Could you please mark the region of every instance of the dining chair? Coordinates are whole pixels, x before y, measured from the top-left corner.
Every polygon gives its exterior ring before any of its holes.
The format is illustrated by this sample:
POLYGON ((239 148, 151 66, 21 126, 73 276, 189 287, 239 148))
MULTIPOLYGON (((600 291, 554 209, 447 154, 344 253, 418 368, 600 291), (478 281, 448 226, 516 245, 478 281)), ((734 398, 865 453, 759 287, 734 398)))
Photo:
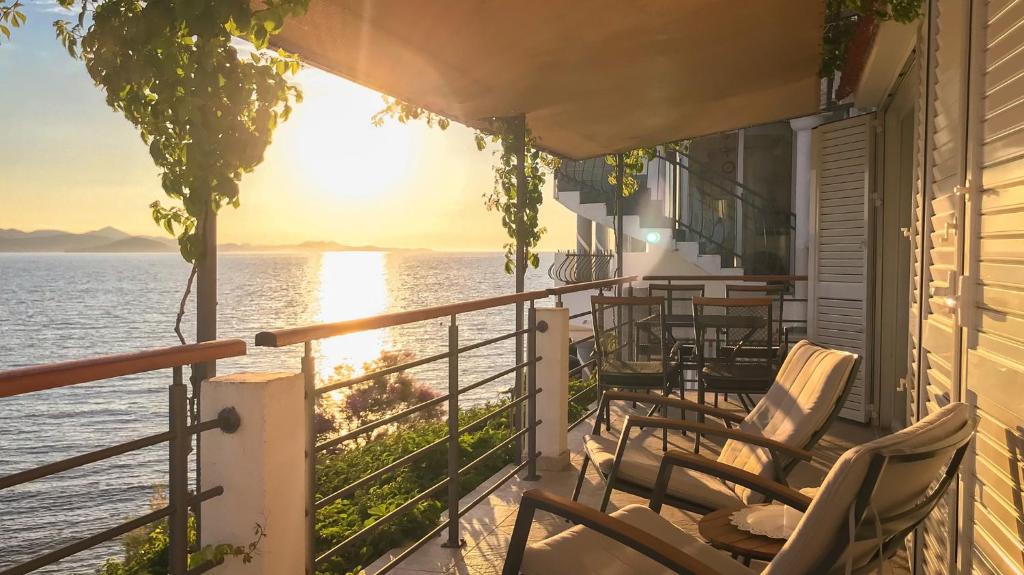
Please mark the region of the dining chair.
POLYGON ((737 394, 743 407, 748 411, 755 405, 752 396, 765 393, 772 383, 775 373, 777 348, 774 337, 772 303, 771 298, 693 298, 695 330, 698 338, 698 402, 703 404, 707 393, 737 394), (710 358, 707 352, 709 348, 713 351, 710 358))
POLYGON ((666 318, 691 318, 690 325, 679 323, 666 325, 666 333, 669 339, 673 356, 680 365, 680 383, 684 391, 688 383, 697 384, 696 374, 698 367, 698 360, 696 346, 696 333, 692 324, 693 310, 692 301, 694 297, 703 297, 705 286, 701 284, 651 284, 648 289, 651 296, 664 298, 666 303, 666 318), (693 375, 687 379, 687 374, 693 375))
MULTIPOLYGON (((785 296, 788 290, 788 285, 784 284, 726 284, 726 297, 733 298, 767 297, 772 299, 772 313, 774 320, 773 337, 777 347, 783 339, 784 329, 783 325, 785 296)), ((775 361, 781 361, 782 357, 780 353, 775 361)))
POLYGON ((787 486, 686 452, 670 451, 660 465, 655 492, 648 506, 629 504, 610 515, 539 489, 523 493, 505 560, 503 575, 545 575, 553 573, 586 573, 596 575, 671 575, 795 575, 884 573, 884 562, 905 545, 905 539, 932 513, 955 480, 977 425, 970 406, 953 402, 904 430, 848 449, 831 468, 813 498, 787 486), (749 568, 659 515, 661 504, 672 476, 681 469, 699 472, 760 492, 778 503, 803 512, 799 522, 780 550, 763 570, 749 568), (556 535, 530 542, 529 535, 537 510, 548 512, 576 524, 556 535))
POLYGON ((666 306, 664 298, 648 296, 637 297, 593 296, 591 301, 596 359, 597 388, 599 396, 606 390, 631 390, 660 391, 667 396, 678 383, 680 368, 679 363, 672 357, 671 350, 664 326, 664 319, 666 306))

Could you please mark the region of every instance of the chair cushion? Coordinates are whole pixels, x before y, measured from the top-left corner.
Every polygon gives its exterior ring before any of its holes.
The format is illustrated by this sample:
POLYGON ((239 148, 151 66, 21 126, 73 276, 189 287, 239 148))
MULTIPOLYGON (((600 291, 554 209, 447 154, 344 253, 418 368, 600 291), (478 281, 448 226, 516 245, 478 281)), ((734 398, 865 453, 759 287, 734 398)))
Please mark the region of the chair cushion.
MULTIPOLYGON (((822 557, 839 532, 848 528, 848 512, 863 484, 873 456, 879 453, 892 454, 939 445, 962 430, 970 422, 971 408, 964 403, 953 403, 930 415, 908 428, 850 449, 834 465, 820 486, 803 519, 780 552, 765 571, 763 575, 778 575, 809 572, 822 557)), ((882 518, 900 513, 924 497, 949 460, 949 454, 941 457, 932 457, 912 462, 889 462, 878 481, 870 506, 882 518)), ((870 539, 860 541, 854 546, 852 565, 855 570, 865 564, 877 547, 877 542, 870 539)), ((844 556, 833 566, 828 573, 844 573, 846 560, 844 556)), ((873 514, 868 512, 869 530, 873 514)))
MULTIPOLYGON (((586 574, 607 575, 671 575, 673 571, 632 549, 584 526, 577 525, 558 534, 527 546, 521 570, 524 575, 586 574)), ((757 572, 732 559, 729 555, 711 547, 701 540, 686 533, 647 507, 640 505, 629 505, 610 515, 644 531, 695 557, 722 575, 753 575, 757 572)))
POLYGON ((679 368, 678 363, 668 362, 668 372, 667 377, 662 374, 663 367, 661 361, 625 361, 610 359, 605 359, 601 365, 600 374, 603 385, 611 387, 649 387, 664 388, 666 379, 671 383, 674 379, 679 368))
POLYGON ((756 393, 764 393, 772 383, 774 372, 770 367, 764 364, 712 362, 705 365, 702 375, 708 391, 716 391, 720 388, 725 388, 732 392, 737 392, 749 390, 756 393))
MULTIPOLYGON (((726 483, 714 477, 682 468, 676 468, 672 474, 667 492, 672 496, 712 509, 738 506, 742 503, 740 499, 726 483)), ((627 450, 618 468, 617 479, 648 490, 653 490, 660 467, 660 457, 643 448, 632 448, 627 445, 627 450)), ((606 477, 611 470, 617 447, 617 439, 605 436, 587 435, 584 439, 584 446, 588 455, 606 477)))
MULTIPOLYGON (((823 348, 802 340, 792 348, 767 392, 739 426, 742 431, 758 434, 789 445, 807 449, 815 433, 828 421, 830 415, 838 408, 838 404, 857 356, 851 353, 823 348)), ((774 473, 770 453, 765 449, 730 440, 724 444, 719 461, 771 479, 774 473)), ((737 487, 736 491, 745 503, 756 503, 764 500, 761 496, 744 487, 737 487)))

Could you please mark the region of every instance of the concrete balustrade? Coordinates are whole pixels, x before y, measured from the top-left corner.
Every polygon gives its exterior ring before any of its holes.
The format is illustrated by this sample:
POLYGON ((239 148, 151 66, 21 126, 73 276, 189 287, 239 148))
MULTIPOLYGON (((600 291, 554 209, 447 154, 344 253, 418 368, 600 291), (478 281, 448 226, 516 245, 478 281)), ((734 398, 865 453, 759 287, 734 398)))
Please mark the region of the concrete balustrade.
POLYGON ((568 308, 537 308, 536 315, 538 326, 546 326, 542 332, 539 327, 536 336, 537 354, 543 358, 537 365, 537 384, 542 390, 537 399, 537 418, 543 422, 537 429, 537 448, 542 454, 537 463, 538 469, 555 471, 567 469, 569 465, 569 455, 567 431, 568 423, 568 380, 569 312, 568 308))
POLYGON ((221 409, 234 406, 240 416, 242 425, 232 434, 213 429, 203 434, 200 466, 204 490, 220 485, 225 493, 202 504, 202 545, 228 544, 245 546, 256 539, 254 532, 258 524, 266 534, 256 549, 253 562, 245 565, 239 558, 231 557, 211 572, 220 575, 265 575, 302 574, 305 568, 306 532, 304 512, 307 485, 304 472, 305 426, 302 374, 282 373, 248 373, 217 377, 203 382, 201 398, 201 417, 203 421, 216 418, 221 409))

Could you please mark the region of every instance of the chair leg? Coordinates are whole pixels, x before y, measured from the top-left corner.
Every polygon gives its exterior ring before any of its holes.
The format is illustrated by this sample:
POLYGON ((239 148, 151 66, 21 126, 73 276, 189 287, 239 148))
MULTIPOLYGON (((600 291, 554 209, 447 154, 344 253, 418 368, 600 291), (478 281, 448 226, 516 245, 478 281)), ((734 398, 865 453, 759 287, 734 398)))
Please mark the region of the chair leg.
POLYGON ((719 406, 719 395, 720 394, 716 393, 714 395, 714 407, 718 408, 719 406))
POLYGON ((572 501, 578 501, 585 478, 586 472, 589 466, 590 460, 589 455, 585 453, 581 466, 578 479, 575 486, 572 496, 572 501))
POLYGON ((606 480, 605 488, 601 504, 599 510, 603 513, 605 513, 609 504, 613 489, 614 477, 608 477, 606 480))

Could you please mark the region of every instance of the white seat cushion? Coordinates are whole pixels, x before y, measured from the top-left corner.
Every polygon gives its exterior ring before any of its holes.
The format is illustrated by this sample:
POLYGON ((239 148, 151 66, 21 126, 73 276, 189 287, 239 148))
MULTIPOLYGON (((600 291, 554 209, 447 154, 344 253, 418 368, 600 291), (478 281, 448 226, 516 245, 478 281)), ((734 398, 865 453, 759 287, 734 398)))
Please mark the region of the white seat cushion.
MULTIPOLYGON (((714 509, 739 506, 742 502, 739 497, 725 482, 708 475, 677 467, 673 471, 667 491, 670 495, 714 509)), ((628 447, 618 470, 617 479, 645 488, 653 490, 660 467, 660 451, 655 454, 641 448, 628 447)), ((617 439, 605 436, 595 436, 589 435, 584 438, 585 449, 593 461, 605 476, 611 471, 617 446, 617 439)))
MULTIPOLYGON (((632 549, 584 526, 577 525, 561 533, 527 546, 521 572, 525 575, 585 574, 592 575, 672 575, 673 571, 632 549)), ((664 541, 703 562, 722 575, 753 575, 757 572, 732 559, 729 555, 711 547, 701 540, 686 533, 647 507, 640 505, 629 505, 611 515, 664 541)))

